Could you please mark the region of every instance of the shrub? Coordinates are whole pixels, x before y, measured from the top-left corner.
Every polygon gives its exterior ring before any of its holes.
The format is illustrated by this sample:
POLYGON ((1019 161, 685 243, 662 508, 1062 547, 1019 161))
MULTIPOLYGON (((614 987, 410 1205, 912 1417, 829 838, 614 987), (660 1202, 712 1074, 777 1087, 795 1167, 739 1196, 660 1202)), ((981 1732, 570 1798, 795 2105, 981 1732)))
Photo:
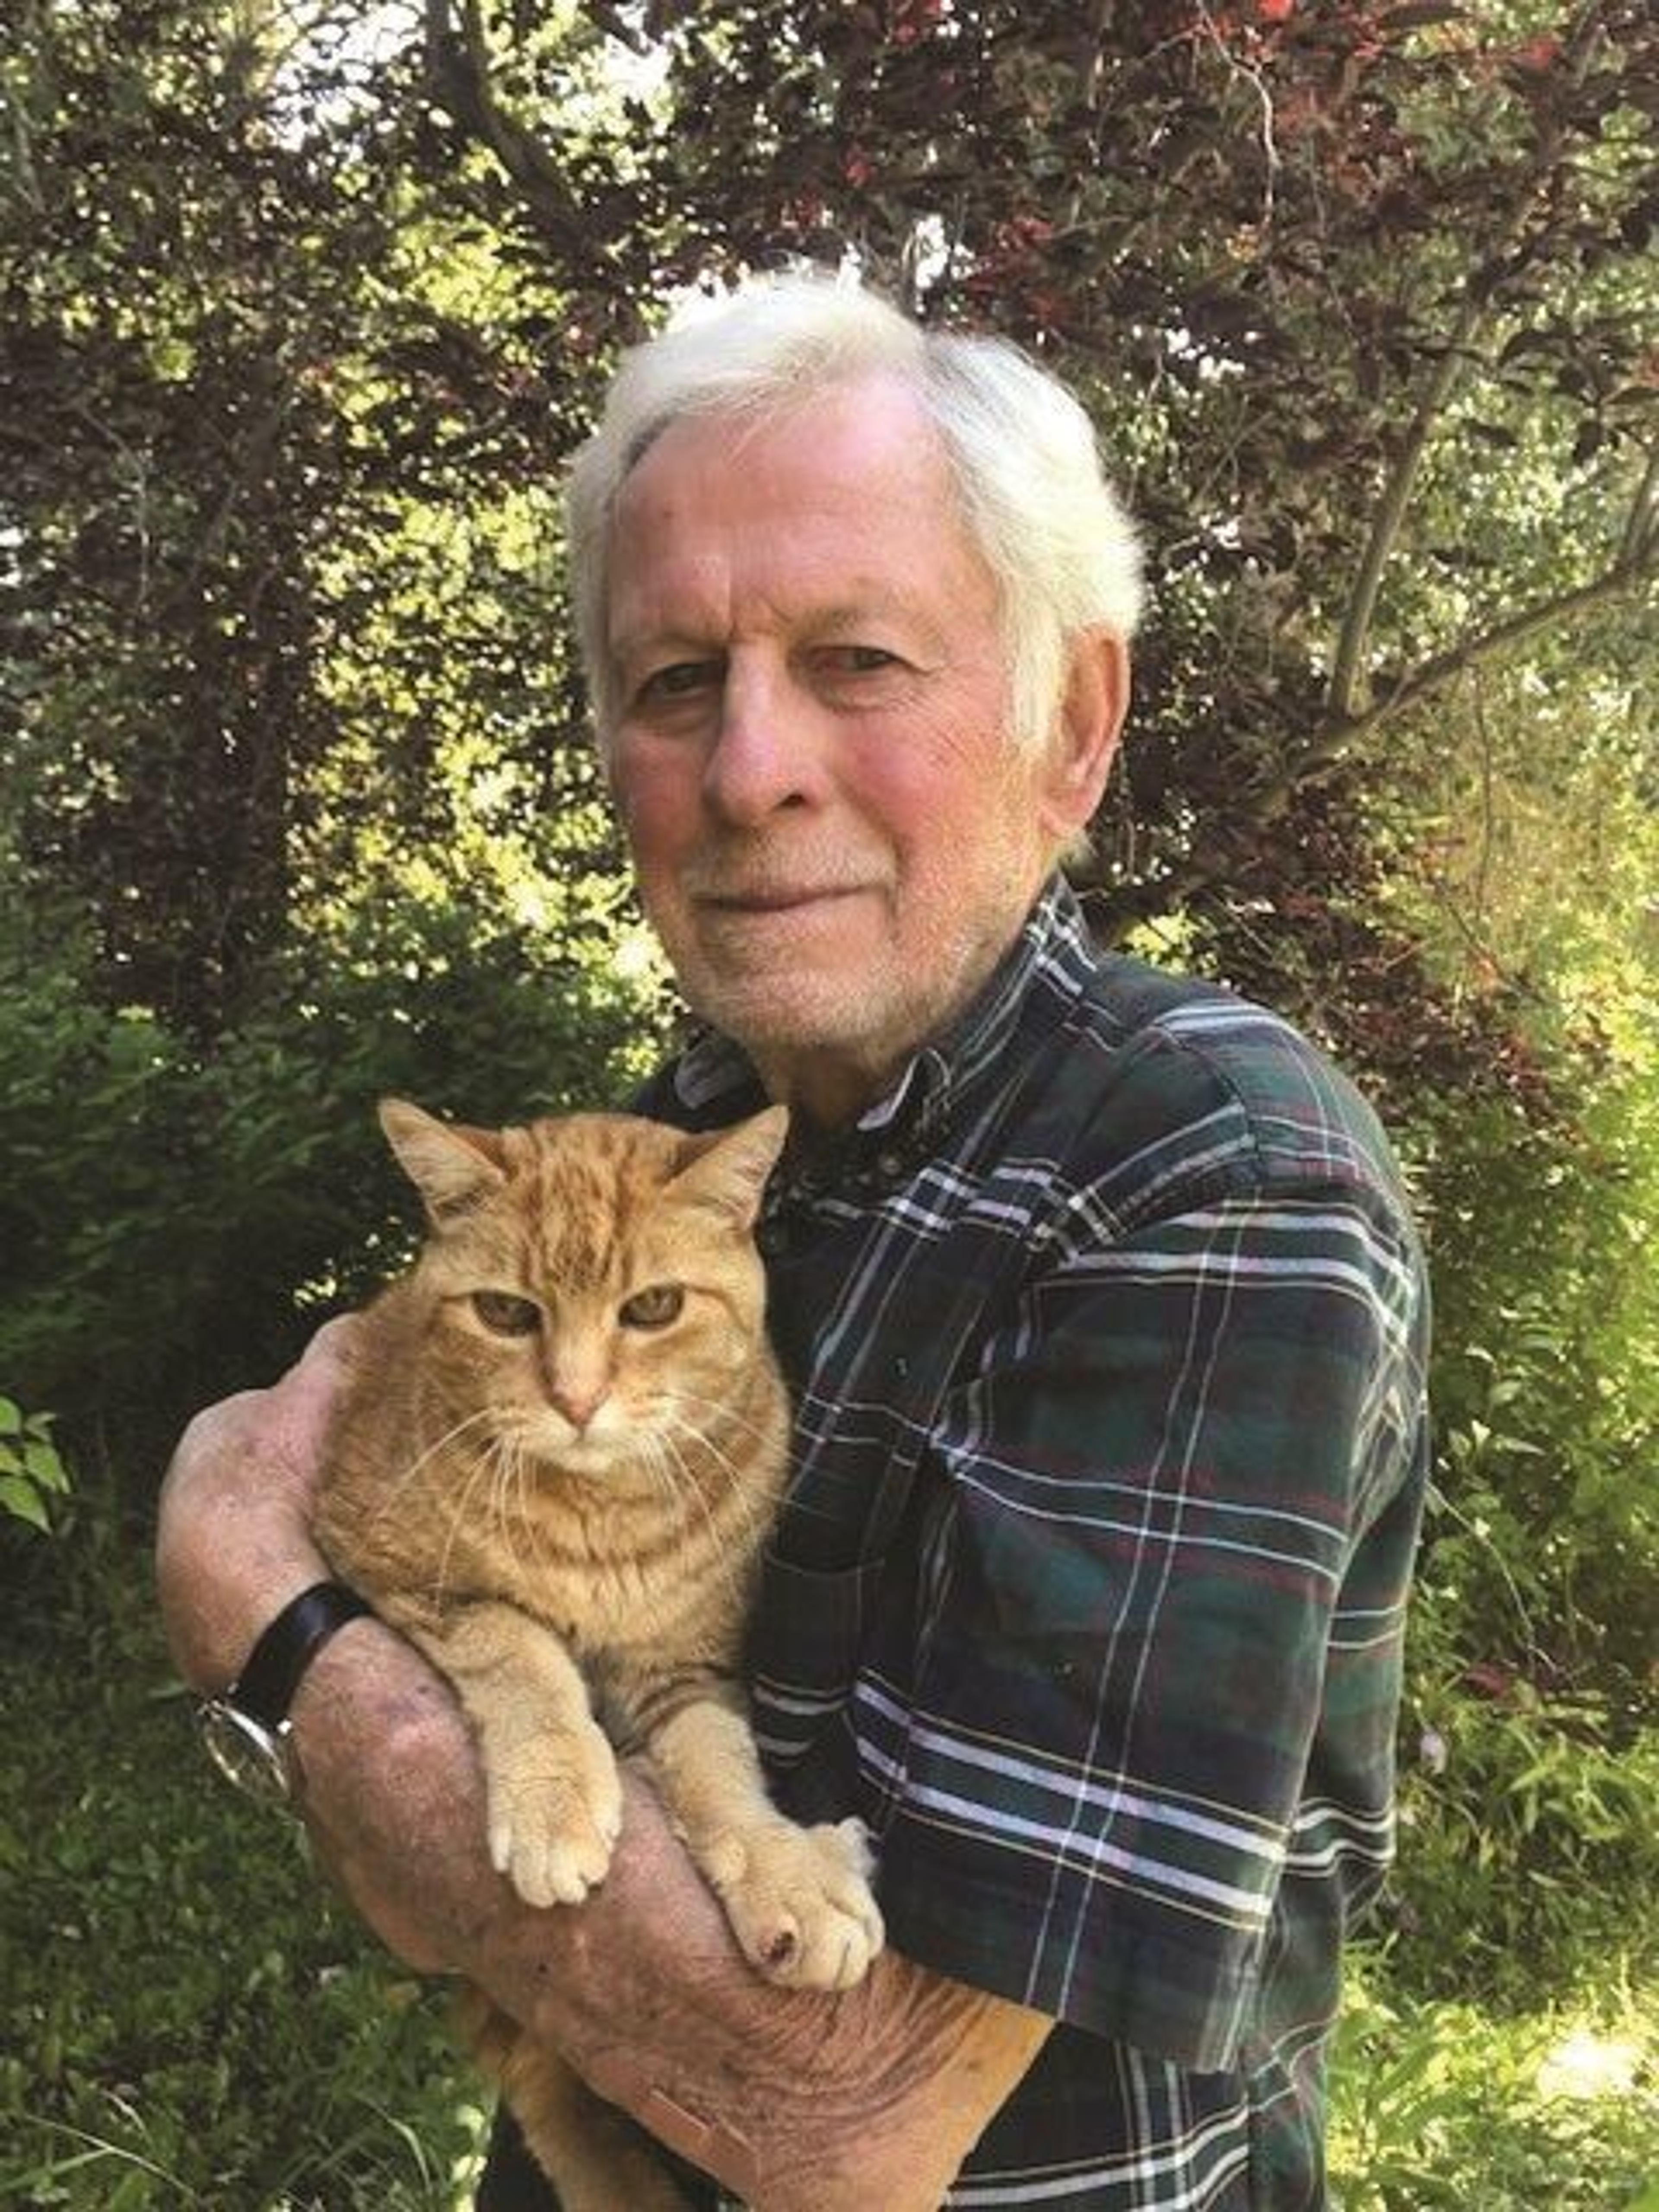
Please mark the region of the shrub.
POLYGON ((36 1401, 72 1407, 77 1436, 101 1429, 125 1468, 163 1449, 191 1406, 279 1370, 327 1310, 360 1299, 405 1253, 413 1212, 374 1122, 374 1101, 390 1091, 483 1122, 623 1097, 650 1026, 647 1007, 617 978, 598 921, 556 945, 514 934, 497 915, 414 907, 355 921, 336 941, 294 949, 271 969, 258 1002, 212 1050, 198 1049, 142 1009, 101 1006, 72 939, 46 957, 0 947, 0 1148, 15 1168, 0 1202, 0 1367, 36 1401))
POLYGON ((27 1414, 13 1398, 0 1394, 0 1514, 48 1534, 52 1529, 48 1502, 66 1493, 70 1486, 67 1473, 51 1437, 52 1415, 40 1413, 27 1414))

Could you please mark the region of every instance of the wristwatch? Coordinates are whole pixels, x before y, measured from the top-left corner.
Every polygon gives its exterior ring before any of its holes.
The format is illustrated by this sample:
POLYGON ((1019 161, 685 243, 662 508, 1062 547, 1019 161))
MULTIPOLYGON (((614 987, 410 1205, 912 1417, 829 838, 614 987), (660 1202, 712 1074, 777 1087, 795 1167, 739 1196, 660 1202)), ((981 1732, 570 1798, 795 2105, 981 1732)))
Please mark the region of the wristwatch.
POLYGON ((229 1780, 251 1796, 266 1804, 290 1804, 295 1790, 291 1758, 289 1709, 305 1671, 332 1635, 349 1620, 373 1613, 368 1602, 342 1583, 324 1580, 302 1591, 280 1611, 259 1637, 236 1680, 221 1694, 202 1700, 197 1710, 205 1746, 213 1760, 229 1780))

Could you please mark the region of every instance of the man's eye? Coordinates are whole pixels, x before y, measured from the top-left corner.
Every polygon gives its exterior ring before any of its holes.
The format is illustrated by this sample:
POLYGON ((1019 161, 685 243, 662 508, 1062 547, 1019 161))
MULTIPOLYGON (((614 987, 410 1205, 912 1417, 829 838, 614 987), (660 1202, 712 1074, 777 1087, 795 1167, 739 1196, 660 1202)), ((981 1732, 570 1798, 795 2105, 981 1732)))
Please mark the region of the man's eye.
POLYGON ((666 1283, 650 1285, 631 1295, 619 1308, 619 1317, 625 1327, 639 1329, 654 1329, 666 1327, 680 1316, 684 1302, 684 1290, 678 1284, 666 1283))
POLYGON ((644 703, 660 702, 690 697, 719 678, 719 664, 713 662, 672 664, 653 672, 641 683, 637 696, 644 703))
POLYGON ((530 1335, 539 1328, 541 1318, 540 1308, 532 1301, 519 1295, 494 1291, 484 1291, 472 1294, 471 1303, 477 1318, 494 1334, 511 1337, 530 1335))
POLYGON ((897 656, 884 649, 857 644, 847 644, 830 648, 826 656, 827 662, 835 672, 842 674, 861 674, 875 672, 897 665, 897 656))

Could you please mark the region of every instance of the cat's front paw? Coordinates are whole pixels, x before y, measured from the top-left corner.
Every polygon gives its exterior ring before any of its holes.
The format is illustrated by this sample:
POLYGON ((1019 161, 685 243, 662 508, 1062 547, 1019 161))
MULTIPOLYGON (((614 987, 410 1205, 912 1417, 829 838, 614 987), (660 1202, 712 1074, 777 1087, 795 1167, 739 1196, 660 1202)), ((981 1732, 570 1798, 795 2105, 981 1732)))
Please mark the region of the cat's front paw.
POLYGON ((581 1727, 543 1733, 488 1759, 489 1847, 492 1863, 527 1903, 538 1906, 579 1903, 605 1878, 620 1830, 623 1806, 621 1784, 611 1746, 597 1726, 589 1722, 581 1727))
POLYGON ((805 1828, 780 1820, 720 1839, 709 1871, 744 1953, 767 1978, 783 1986, 830 1990, 849 1989, 860 1980, 884 1945, 884 1925, 868 1881, 871 1859, 863 1823, 854 1820, 805 1828))

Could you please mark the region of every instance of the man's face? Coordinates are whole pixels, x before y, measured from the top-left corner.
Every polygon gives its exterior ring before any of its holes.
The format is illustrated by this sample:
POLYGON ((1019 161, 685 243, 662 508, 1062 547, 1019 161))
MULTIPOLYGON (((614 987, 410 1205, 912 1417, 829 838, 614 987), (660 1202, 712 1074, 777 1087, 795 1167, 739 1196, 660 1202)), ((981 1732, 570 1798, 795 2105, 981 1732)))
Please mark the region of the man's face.
POLYGON ((1019 755, 1006 733, 1007 686, 994 583, 958 514, 941 449, 912 394, 882 378, 825 394, 769 424, 685 418, 661 434, 624 484, 610 547, 609 635, 621 708, 611 738, 611 767, 647 910, 693 1006, 747 1048, 774 1091, 827 1121, 843 1118, 875 1097, 910 1052, 968 1001, 1015 934, 1048 865, 1042 765, 1019 755))

